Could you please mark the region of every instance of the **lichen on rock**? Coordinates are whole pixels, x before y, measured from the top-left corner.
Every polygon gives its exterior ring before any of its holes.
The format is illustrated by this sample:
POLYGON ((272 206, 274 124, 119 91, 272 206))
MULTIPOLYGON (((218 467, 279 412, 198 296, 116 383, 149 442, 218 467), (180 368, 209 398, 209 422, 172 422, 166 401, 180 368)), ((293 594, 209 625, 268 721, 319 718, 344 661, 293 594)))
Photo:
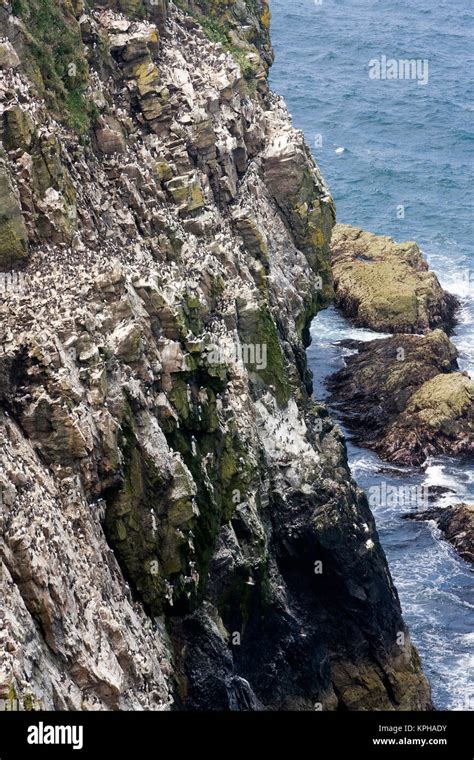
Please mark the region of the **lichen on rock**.
POLYGON ((20 279, 2 291, 0 372, 1 598, 6 611, 0 658, 0 687, 48 709, 255 709, 373 709, 429 709, 430 692, 402 618, 399 603, 366 499, 351 479, 343 438, 324 408, 311 400, 305 351, 310 320, 333 296, 328 250, 335 211, 329 192, 282 100, 269 92, 265 72, 271 60, 268 2, 143 3, 133 0, 18 2, 0 6, 0 17, 19 62, 8 47, 10 67, 0 67, 3 192, 9 214, 0 232, 1 259, 9 270, 31 251, 20 279), (67 66, 78 58, 77 83, 65 79, 67 66), (225 39, 217 43, 212 32, 227 24, 225 39), (52 38, 51 18, 65 35, 52 38))
POLYGON ((467 455, 473 451, 474 431, 474 382, 465 374, 457 371, 457 350, 442 330, 436 330, 424 336, 401 335, 361 343, 349 344, 359 352, 347 358, 346 367, 330 377, 328 383, 331 392, 330 403, 336 406, 360 442, 374 449, 383 457, 395 462, 420 465, 430 456, 438 454, 467 455))
POLYGON ((332 240, 332 266, 335 284, 336 302, 340 309, 359 326, 367 327, 380 332, 409 333, 422 333, 434 328, 443 328, 449 331, 453 326, 458 303, 455 297, 443 291, 434 273, 430 272, 418 246, 414 242, 396 243, 389 237, 376 235, 348 225, 336 225, 332 240))

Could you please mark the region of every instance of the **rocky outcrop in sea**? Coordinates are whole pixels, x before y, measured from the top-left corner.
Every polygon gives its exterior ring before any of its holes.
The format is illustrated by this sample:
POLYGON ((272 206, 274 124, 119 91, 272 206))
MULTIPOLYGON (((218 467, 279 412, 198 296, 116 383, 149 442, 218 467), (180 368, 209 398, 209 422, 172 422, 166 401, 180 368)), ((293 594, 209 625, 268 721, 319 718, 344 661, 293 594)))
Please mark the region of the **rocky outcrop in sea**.
POLYGON ((468 562, 474 563, 474 505, 462 503, 446 507, 429 509, 422 512, 410 513, 405 516, 406 519, 421 521, 434 521, 444 538, 455 548, 459 555, 468 562))
POLYGON ((328 379, 329 404, 336 408, 360 444, 374 449, 383 459, 405 465, 421 465, 431 456, 442 454, 467 456, 474 454, 474 383, 465 373, 458 371, 457 350, 443 331, 438 329, 421 336, 417 335, 399 335, 367 342, 350 341, 347 347, 356 352, 346 358, 346 366, 328 379))
POLYGON ((268 2, 184 2, 4 0, 0 4, 0 264, 1 268, 0 439, 1 541, 0 694, 34 708, 91 710, 428 709, 431 695, 401 615, 399 602, 366 498, 350 476, 343 437, 323 407, 311 399, 305 352, 311 318, 333 298, 329 245, 335 218, 333 201, 300 133, 293 128, 284 102, 269 91, 266 76, 272 58, 268 2))
MULTIPOLYGON (((332 237, 331 254, 336 304, 343 314, 356 325, 393 335, 365 342, 353 340, 340 341, 348 352, 343 368, 327 379, 329 405, 346 425, 358 444, 374 450, 384 460, 402 465, 422 467, 434 456, 471 457, 474 453, 474 383, 466 372, 459 371, 457 350, 448 337, 455 324, 459 304, 456 298, 443 290, 434 273, 430 272, 418 246, 411 242, 397 244, 391 238, 375 235, 347 225, 336 225, 332 237)), ((443 533, 465 559, 472 557, 472 533, 470 509, 465 504, 452 507, 421 511, 407 516, 412 519, 435 520, 443 533)), ((436 498, 436 488, 431 488, 431 498, 436 498)))
POLYGON ((348 225, 337 224, 332 237, 332 259, 336 306, 359 327, 366 327, 378 332, 403 333, 423 333, 438 328, 449 331, 453 328, 459 303, 456 297, 443 290, 435 274, 431 272, 416 243, 412 242, 396 243, 390 237, 377 235, 348 225))

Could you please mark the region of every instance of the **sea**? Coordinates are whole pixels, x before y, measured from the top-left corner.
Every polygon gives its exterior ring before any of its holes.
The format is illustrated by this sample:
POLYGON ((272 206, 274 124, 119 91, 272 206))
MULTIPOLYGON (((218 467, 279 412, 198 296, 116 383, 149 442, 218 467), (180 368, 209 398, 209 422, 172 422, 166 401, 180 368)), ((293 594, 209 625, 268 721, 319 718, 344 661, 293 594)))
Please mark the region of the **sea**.
MULTIPOLYGON (((415 240, 444 287, 461 299, 460 319, 452 339, 459 351, 459 367, 473 375, 474 369, 474 118, 474 6, 470 0, 403 0, 271 0, 273 42, 276 58, 270 77, 271 88, 285 98, 295 127, 302 130, 336 202, 338 221, 393 237, 396 241, 415 240)), ((371 451, 356 446, 346 430, 351 471, 359 484, 371 495, 376 523, 400 597, 404 615, 432 688, 434 706, 440 710, 474 710, 474 570, 443 540, 434 524, 403 520, 403 512, 412 511, 402 498, 387 498, 387 494, 431 493, 433 507, 474 500, 474 462, 447 457, 431 458, 421 470, 388 466, 371 451)), ((343 339, 371 340, 381 335, 355 328, 331 306, 314 318, 308 360, 314 375, 314 394, 320 400, 327 399, 326 378, 343 366, 348 351, 338 344, 343 339)))

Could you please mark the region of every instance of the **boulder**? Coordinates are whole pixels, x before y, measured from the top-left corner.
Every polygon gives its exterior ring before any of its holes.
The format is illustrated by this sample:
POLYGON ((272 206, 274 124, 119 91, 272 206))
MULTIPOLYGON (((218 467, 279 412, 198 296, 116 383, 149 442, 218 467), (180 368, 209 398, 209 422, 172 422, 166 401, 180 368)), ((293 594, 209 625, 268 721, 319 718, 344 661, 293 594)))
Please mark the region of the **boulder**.
POLYGON ((123 133, 117 120, 108 117, 108 120, 101 120, 101 123, 95 129, 95 135, 97 146, 100 152, 106 155, 120 154, 124 153, 126 149, 126 145, 123 133))
POLYGON ((399 335, 366 343, 351 342, 350 347, 358 349, 358 353, 349 357, 344 368, 329 379, 330 403, 335 407, 361 444, 374 449, 385 459, 403 464, 421 464, 428 456, 439 454, 461 455, 474 451, 474 382, 457 370, 457 351, 443 331, 437 330, 425 336, 399 335))
POLYGON ((20 64, 20 60, 15 50, 12 45, 9 41, 4 41, 0 43, 0 69, 17 68, 20 64))
POLYGON ((389 426, 382 451, 385 456, 395 461, 411 461, 415 464, 419 464, 430 456, 442 453, 451 456, 474 455, 474 382, 461 372, 450 374, 440 374, 423 384, 410 398, 402 414, 389 426))
POLYGON ((382 332, 405 333, 423 333, 438 326, 448 330, 452 329, 458 302, 456 298, 443 290, 435 274, 430 272, 417 244, 413 242, 396 243, 389 237, 379 236, 348 225, 335 225, 332 240, 332 265, 337 305, 346 316, 353 320, 356 325, 382 332))

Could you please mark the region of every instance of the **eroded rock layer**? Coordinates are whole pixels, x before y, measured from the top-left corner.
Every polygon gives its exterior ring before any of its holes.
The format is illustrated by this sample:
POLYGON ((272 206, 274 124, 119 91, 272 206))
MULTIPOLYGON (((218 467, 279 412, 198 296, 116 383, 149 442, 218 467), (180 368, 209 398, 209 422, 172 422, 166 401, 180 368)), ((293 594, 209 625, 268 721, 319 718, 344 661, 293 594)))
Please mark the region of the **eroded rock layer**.
POLYGON ((335 215, 332 200, 300 134, 292 128, 284 102, 268 92, 265 74, 271 59, 267 2, 182 3, 192 16, 165 2, 22 2, 0 2, 0 79, 1 140, 0 177, 1 352, 0 356, 1 568, 0 691, 28 705, 59 709, 424 709, 430 706, 429 690, 402 619, 398 599, 365 497, 349 476, 344 441, 325 410, 310 399, 304 345, 310 319, 333 295, 328 247, 335 215))

